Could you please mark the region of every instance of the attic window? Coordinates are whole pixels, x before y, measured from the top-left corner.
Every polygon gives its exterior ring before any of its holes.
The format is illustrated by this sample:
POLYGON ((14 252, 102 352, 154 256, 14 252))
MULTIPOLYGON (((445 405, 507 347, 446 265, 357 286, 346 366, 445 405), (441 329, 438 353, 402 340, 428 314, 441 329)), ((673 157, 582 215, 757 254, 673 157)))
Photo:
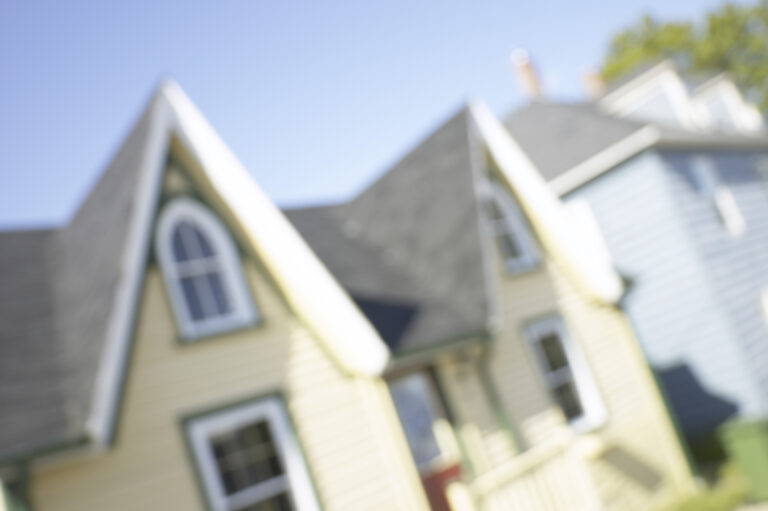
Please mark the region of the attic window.
POLYGON ((281 401, 274 397, 232 408, 191 420, 188 424, 187 431, 210 508, 215 511, 246 510, 289 510, 296 509, 315 511, 319 509, 303 457, 281 401))
POLYGON ((221 332, 253 323, 258 317, 251 303, 235 246, 225 227, 207 208, 189 198, 175 200, 165 207, 161 214, 156 235, 156 250, 182 336, 190 339, 221 332))
POLYGON ((538 263, 538 253, 532 236, 515 201, 504 186, 497 181, 491 179, 487 199, 485 203, 491 232, 494 237, 502 258, 508 271, 515 273, 528 269, 538 263))

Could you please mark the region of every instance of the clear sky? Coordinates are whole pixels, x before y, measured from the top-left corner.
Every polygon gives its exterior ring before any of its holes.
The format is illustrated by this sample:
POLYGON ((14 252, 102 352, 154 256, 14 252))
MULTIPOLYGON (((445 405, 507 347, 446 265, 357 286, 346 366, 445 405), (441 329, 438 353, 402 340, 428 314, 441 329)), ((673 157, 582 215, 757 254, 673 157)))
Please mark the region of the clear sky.
POLYGON ((664 19, 697 18, 719 2, 710 0, 533 1, 403 0, 372 1, 210 0, 105 2, 0 0, 0 228, 60 224, 70 217, 108 161, 162 76, 176 79, 270 196, 281 205, 317 204, 349 198, 471 97, 481 97, 500 115, 524 99, 508 65, 509 51, 517 47, 526 48, 534 58, 549 97, 574 100, 582 97, 582 74, 598 65, 611 35, 646 12, 664 19))

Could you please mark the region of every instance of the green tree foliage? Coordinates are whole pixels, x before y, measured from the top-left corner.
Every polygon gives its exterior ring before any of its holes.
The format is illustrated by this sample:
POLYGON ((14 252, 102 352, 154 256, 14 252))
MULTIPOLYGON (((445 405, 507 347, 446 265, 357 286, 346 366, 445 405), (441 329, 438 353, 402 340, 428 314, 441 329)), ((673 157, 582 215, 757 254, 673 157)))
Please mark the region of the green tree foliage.
POLYGON ((604 79, 609 82, 639 67, 651 64, 666 58, 674 60, 683 72, 716 71, 727 71, 752 101, 756 102, 763 113, 768 113, 768 0, 764 0, 755 5, 724 4, 706 15, 705 19, 698 22, 661 22, 647 15, 634 25, 614 36, 605 57, 602 72, 604 79))

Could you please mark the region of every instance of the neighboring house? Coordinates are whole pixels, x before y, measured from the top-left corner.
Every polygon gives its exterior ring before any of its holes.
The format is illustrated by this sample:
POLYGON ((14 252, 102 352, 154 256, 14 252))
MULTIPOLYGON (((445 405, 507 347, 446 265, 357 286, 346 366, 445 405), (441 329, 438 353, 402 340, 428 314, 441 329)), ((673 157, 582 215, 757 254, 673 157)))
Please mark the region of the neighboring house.
POLYGON ((567 104, 538 100, 512 113, 505 125, 554 190, 569 203, 590 211, 616 268, 631 285, 622 305, 633 323, 647 357, 660 378, 683 430, 697 451, 709 448, 716 428, 730 417, 768 417, 768 231, 768 141, 761 116, 725 75, 686 78, 667 61, 632 75, 590 103, 567 104))
POLYGON ((497 120, 480 103, 464 108, 367 190, 348 204, 284 212, 290 221, 267 198, 179 88, 165 82, 73 219, 60 229, 0 233, 0 471, 7 508, 62 511, 152 509, 267 510, 439 510, 448 509, 650 509, 692 489, 688 467, 652 375, 617 304, 625 288, 607 258, 582 242, 598 236, 585 222, 574 222, 497 120))

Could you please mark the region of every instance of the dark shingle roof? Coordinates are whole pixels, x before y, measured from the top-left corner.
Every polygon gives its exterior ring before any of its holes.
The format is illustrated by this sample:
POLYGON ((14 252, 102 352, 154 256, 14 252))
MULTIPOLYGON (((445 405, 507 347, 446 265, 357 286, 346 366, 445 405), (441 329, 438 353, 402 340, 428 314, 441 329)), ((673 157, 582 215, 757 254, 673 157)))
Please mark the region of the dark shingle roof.
MULTIPOLYGON (((0 461, 59 445, 73 443, 86 438, 86 422, 91 412, 95 384, 123 272, 125 246, 130 220, 136 207, 139 171, 148 141, 152 108, 148 108, 70 223, 59 230, 0 232, 0 461)), ((358 197, 344 205, 288 211, 288 216, 397 354, 485 332, 489 305, 486 298, 483 252, 474 184, 467 111, 461 110, 358 197)))
POLYGON ((486 330, 488 310, 477 202, 471 158, 468 113, 463 109, 420 144, 355 199, 346 204, 285 212, 300 232, 397 353, 402 353, 481 333, 486 330))
POLYGON ((0 342, 0 411, 0 451, 13 447, 21 449, 34 447, 35 440, 60 441, 70 433, 71 414, 65 402, 62 389, 63 375, 58 360, 56 339, 57 331, 52 288, 52 247, 55 234, 54 230, 0 232, 0 342))
POLYGON ((140 162, 148 135, 150 109, 147 109, 70 223, 57 230, 0 233, 0 339, 0 459, 56 444, 80 440, 85 434, 85 423, 90 412, 95 381, 119 282, 128 223, 134 206, 140 162))
POLYGON ((505 124, 510 133, 519 144, 542 174, 545 179, 552 180, 570 168, 616 143, 642 128, 644 124, 633 120, 616 118, 599 112, 596 106, 590 103, 533 102, 511 113, 506 120, 505 124))

